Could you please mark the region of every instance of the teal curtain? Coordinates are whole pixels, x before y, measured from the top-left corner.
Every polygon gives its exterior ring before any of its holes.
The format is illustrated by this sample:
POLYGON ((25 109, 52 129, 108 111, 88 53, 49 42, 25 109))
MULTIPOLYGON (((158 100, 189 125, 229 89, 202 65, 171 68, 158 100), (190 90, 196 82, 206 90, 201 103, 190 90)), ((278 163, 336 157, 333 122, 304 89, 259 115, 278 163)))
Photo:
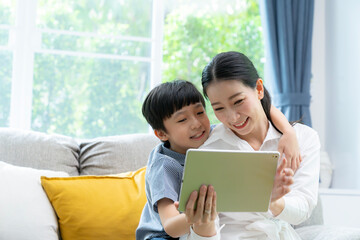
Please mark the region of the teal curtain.
POLYGON ((314 4, 314 0, 259 0, 265 39, 266 57, 266 65, 265 81, 272 93, 273 105, 281 110, 290 122, 301 119, 304 124, 311 126, 310 105, 311 54, 314 4))

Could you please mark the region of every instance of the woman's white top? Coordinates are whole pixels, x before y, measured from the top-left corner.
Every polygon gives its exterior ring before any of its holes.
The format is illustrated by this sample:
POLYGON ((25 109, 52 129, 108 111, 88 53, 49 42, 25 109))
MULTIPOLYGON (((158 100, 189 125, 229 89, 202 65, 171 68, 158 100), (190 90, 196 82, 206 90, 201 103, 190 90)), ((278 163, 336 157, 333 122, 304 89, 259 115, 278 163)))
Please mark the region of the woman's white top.
MULTIPOLYGON (((300 239, 290 224, 296 225, 306 220, 310 215, 317 203, 318 187, 319 183, 320 155, 320 144, 318 134, 311 128, 301 124, 296 124, 294 127, 299 144, 302 161, 294 176, 294 182, 291 186, 291 191, 283 197, 285 202, 285 207, 279 215, 274 217, 270 211, 264 213, 248 212, 232 212, 220 213, 220 225, 225 224, 221 231, 221 240, 248 239, 284 239, 288 240, 295 239, 300 239)), ((255 151, 247 142, 238 137, 229 129, 222 124, 218 124, 212 132, 209 138, 200 148, 207 149, 221 149, 255 151)), ((267 134, 259 151, 277 151, 279 139, 282 135, 269 123, 269 128, 267 134)))

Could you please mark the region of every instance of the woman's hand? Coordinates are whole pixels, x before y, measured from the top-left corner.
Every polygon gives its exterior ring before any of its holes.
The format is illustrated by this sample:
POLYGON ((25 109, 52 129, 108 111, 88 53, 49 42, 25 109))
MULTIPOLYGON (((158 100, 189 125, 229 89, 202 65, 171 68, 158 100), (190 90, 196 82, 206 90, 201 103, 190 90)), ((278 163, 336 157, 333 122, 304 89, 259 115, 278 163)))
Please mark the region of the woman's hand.
POLYGON ((285 158, 283 158, 279 166, 277 167, 275 179, 271 197, 271 202, 273 202, 281 198, 285 195, 290 192, 290 186, 293 182, 293 177, 294 173, 292 169, 286 167, 286 162, 287 162, 285 158))
POLYGON ((196 191, 192 192, 189 198, 187 203, 185 212, 186 216, 186 219, 188 223, 192 224, 194 232, 199 235, 205 237, 210 237, 216 235, 215 220, 217 216, 216 205, 216 193, 212 185, 207 186, 203 185, 200 188, 199 193, 196 191), (196 202, 196 210, 194 208, 196 202))
POLYGON ((272 213, 276 216, 281 213, 285 206, 285 203, 283 198, 286 194, 290 192, 290 186, 293 182, 293 177, 294 173, 292 169, 290 168, 286 168, 286 160, 287 159, 283 158, 280 165, 279 165, 277 169, 272 192, 270 205, 269 208, 272 213))
POLYGON ((296 134, 293 128, 290 128, 288 131, 284 132, 283 136, 280 138, 278 146, 278 150, 280 154, 280 157, 282 157, 284 153, 287 161, 287 165, 286 166, 287 168, 291 168, 295 173, 296 171, 300 165, 301 161, 301 158, 300 151, 297 139, 296 134))

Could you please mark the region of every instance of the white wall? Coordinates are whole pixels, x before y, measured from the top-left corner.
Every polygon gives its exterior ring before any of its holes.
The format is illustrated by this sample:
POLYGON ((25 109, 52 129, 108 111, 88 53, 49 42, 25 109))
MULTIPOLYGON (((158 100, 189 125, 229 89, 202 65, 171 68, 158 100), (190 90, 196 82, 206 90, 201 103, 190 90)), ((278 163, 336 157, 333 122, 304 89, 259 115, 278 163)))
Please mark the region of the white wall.
POLYGON ((314 19, 313 31, 312 54, 312 68, 311 91, 311 101, 310 108, 312 119, 312 126, 319 134, 320 139, 323 150, 326 144, 325 131, 325 92, 323 88, 325 84, 325 17, 325 0, 315 0, 314 19))
POLYGON ((313 69, 312 90, 312 99, 311 110, 313 122, 313 126, 319 133, 323 148, 329 153, 330 158, 334 165, 334 176, 332 188, 351 188, 360 189, 360 141, 358 136, 360 135, 360 109, 358 96, 360 87, 360 46, 360 30, 359 26, 360 18, 360 1, 356 0, 315 0, 312 71, 313 69))

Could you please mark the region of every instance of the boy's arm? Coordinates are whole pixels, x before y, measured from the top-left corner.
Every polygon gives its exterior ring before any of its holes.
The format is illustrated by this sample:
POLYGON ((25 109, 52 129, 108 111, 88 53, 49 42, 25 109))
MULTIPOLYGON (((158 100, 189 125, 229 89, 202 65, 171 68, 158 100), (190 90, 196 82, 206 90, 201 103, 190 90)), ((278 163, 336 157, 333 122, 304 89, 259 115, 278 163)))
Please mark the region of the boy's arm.
POLYGON ((280 158, 284 152, 287 161, 286 167, 291 167, 295 172, 300 165, 301 159, 298 142, 295 131, 286 118, 283 113, 272 105, 271 104, 270 114, 272 120, 274 124, 283 134, 283 135, 280 139, 278 146, 278 150, 280 154, 280 158))
POLYGON ((209 237, 209 239, 219 239, 219 235, 217 232, 215 224, 215 220, 217 216, 216 207, 216 194, 213 187, 204 186, 200 187, 199 196, 196 190, 190 196, 186 208, 186 214, 182 213, 180 214, 177 209, 178 205, 178 202, 174 203, 172 200, 165 198, 158 201, 158 210, 162 224, 166 233, 174 238, 179 237, 190 232, 190 228, 191 226, 195 234, 201 237, 209 237), (196 210, 194 210, 194 203, 198 204, 196 210))
POLYGON ((157 204, 160 217, 163 226, 166 233, 170 236, 174 238, 177 238, 185 234, 189 233, 190 228, 190 224, 188 223, 187 223, 185 214, 181 214, 176 208, 173 201, 169 199, 165 198, 160 200, 159 200, 157 204))

